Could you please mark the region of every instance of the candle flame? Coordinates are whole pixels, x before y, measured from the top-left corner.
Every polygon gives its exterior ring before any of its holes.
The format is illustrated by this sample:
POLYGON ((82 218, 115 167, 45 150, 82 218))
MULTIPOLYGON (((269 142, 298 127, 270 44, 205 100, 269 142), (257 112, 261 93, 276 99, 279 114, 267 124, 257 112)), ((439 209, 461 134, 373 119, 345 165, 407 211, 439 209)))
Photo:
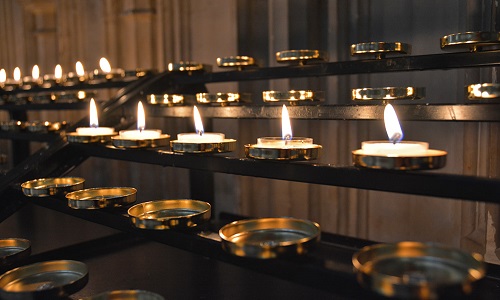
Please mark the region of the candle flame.
POLYGON ((103 72, 108 73, 111 71, 111 67, 110 64, 106 58, 102 57, 99 62, 100 67, 103 72))
POLYGON ((392 105, 391 104, 387 104, 384 111, 384 119, 386 130, 388 137, 391 142, 396 143, 402 140, 403 136, 403 133, 396 113, 392 105))
POLYGON ((19 67, 17 67, 14 69, 13 76, 14 80, 16 81, 20 81, 21 77, 21 72, 19 67))
POLYGON ((90 103, 90 117, 89 115, 90 123, 90 127, 97 127, 99 126, 98 121, 97 111, 95 102, 93 98, 91 98, 90 103))
POLYGON ((143 105, 141 101, 138 102, 137 122, 137 128, 140 132, 141 131, 145 129, 145 114, 143 105))
POLYGON ((204 129, 201 118, 200 114, 196 106, 195 105, 193 111, 196 134, 197 132, 199 135, 203 135, 204 131, 204 129))
POLYGON ((32 69, 32 78, 33 80, 37 80, 39 79, 40 71, 38 65, 34 65, 32 69))
POLYGON ((291 124, 289 116, 288 111, 285 105, 283 105, 282 110, 282 138, 285 140, 291 140, 292 138, 292 131, 291 124))
POLYGON ((75 66, 77 75, 80 76, 84 76, 85 73, 83 65, 80 61, 77 61, 75 66))
POLYGON ((56 79, 61 79, 62 75, 62 69, 61 65, 57 64, 54 71, 54 75, 56 79))
POLYGON ((5 69, 1 69, 0 72, 0 83, 5 83, 6 81, 6 73, 5 69))

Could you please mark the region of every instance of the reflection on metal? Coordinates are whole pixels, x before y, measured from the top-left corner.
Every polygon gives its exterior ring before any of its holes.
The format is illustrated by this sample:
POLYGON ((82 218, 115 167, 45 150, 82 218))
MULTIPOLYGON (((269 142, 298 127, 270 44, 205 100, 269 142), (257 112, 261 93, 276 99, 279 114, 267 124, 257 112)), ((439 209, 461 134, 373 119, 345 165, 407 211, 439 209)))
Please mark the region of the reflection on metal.
POLYGON ((173 72, 189 72, 187 73, 196 72, 206 72, 208 73, 212 71, 212 66, 195 62, 186 61, 182 61, 177 63, 172 63, 172 62, 168 64, 168 71, 173 72))
POLYGON ((420 99, 424 98, 426 93, 426 89, 422 87, 384 87, 380 88, 362 88, 352 89, 352 100, 413 100, 420 99))
POLYGON ((373 54, 379 59, 384 58, 386 54, 394 53, 403 54, 411 54, 411 45, 406 43, 398 42, 367 42, 365 43, 359 43, 351 45, 351 55, 360 55, 373 54))
POLYGON ((147 102, 148 104, 157 105, 164 105, 168 106, 183 105, 184 103, 185 96, 184 95, 172 94, 149 94, 151 95, 147 95, 147 102))
POLYGON ((291 105, 303 104, 307 104, 313 102, 318 102, 324 100, 324 92, 320 91, 304 90, 291 90, 289 91, 263 91, 263 101, 272 103, 275 102, 287 102, 291 105))
POLYGON ((496 99, 500 98, 500 84, 496 83, 483 83, 481 84, 477 84, 467 85, 466 90, 467 98, 471 100, 479 100, 496 99))
POLYGON ((442 150, 435 150, 431 149, 427 150, 425 154, 412 156, 411 155, 405 156, 379 155, 367 154, 361 149, 352 151, 352 158, 354 166, 359 167, 374 169, 406 170, 426 170, 443 168, 446 163, 447 152, 442 150))
POLYGON ((242 102, 249 102, 250 98, 250 94, 232 93, 197 93, 196 98, 197 102, 201 104, 214 104, 224 106, 231 104, 238 104, 242 102))
POLYGON ((183 142, 176 140, 170 141, 170 147, 173 152, 182 153, 202 154, 205 153, 220 153, 231 152, 236 150, 236 139, 225 139, 221 142, 208 143, 201 143, 183 142))
POLYGON ((22 191, 26 196, 39 197, 43 197, 59 195, 64 195, 69 192, 83 189, 85 180, 84 178, 76 177, 58 177, 56 178, 44 178, 27 181, 21 184, 22 191))
POLYGON ((134 139, 121 138, 119 134, 110 138, 114 147, 121 148, 133 149, 142 148, 150 148, 167 147, 169 144, 170 135, 166 134, 161 134, 159 138, 134 139))
POLYGON ((476 32, 466 32, 447 35, 440 39, 441 49, 446 50, 449 48, 465 48, 470 50, 471 52, 480 51, 482 47, 487 46, 491 46, 500 45, 500 32, 490 32, 478 31, 476 32))
POLYGON ((28 239, 14 238, 2 238, 0 241, 0 265, 5 266, 13 263, 27 257, 31 254, 31 243, 28 239))
POLYGON ((164 300, 165 298, 158 294, 151 292, 143 290, 115 290, 101 293, 95 296, 87 297, 80 299, 83 300, 120 300, 118 299, 125 300, 164 300))
POLYGON ((328 61, 328 54, 326 51, 316 50, 287 50, 281 51, 276 53, 276 58, 277 62, 282 63, 297 62, 300 64, 304 64, 308 62, 324 62, 328 61))
POLYGON ((257 65, 255 60, 253 57, 245 56, 230 56, 228 57, 221 57, 217 58, 217 65, 220 67, 226 68, 231 67, 236 67, 240 70, 244 67, 256 66, 257 65))
POLYGON ((66 194, 66 197, 68 201, 68 206, 75 209, 97 209, 113 207, 118 207, 131 204, 136 201, 136 194, 137 190, 135 188, 127 187, 103 187, 101 188, 92 188, 76 191, 66 194))

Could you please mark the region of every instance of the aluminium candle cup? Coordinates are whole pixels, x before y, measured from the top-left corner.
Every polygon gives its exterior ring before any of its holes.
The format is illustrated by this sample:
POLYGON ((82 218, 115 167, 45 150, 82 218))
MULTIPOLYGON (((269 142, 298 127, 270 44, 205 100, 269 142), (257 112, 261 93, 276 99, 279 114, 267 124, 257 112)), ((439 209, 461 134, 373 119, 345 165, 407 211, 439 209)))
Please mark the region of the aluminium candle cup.
POLYGON ((88 282, 88 267, 83 263, 78 261, 68 260, 55 260, 36 263, 16 268, 9 271, 0 276, 0 298, 7 300, 32 299, 58 299, 65 298, 81 290, 88 282))
POLYGON ((230 68, 235 67, 239 69, 237 70, 241 70, 246 67, 253 67, 257 66, 256 62, 254 58, 249 56, 230 56, 226 57, 221 57, 217 58, 217 65, 222 68, 230 68))
POLYGON ((127 77, 132 77, 139 78, 155 74, 158 72, 156 69, 151 69, 137 68, 133 70, 125 70, 124 72, 124 76, 127 77))
POLYGON ((166 134, 162 134, 157 138, 132 139, 120 137, 120 135, 113 136, 111 139, 113 146, 120 148, 129 149, 150 148, 167 147, 169 144, 170 135, 166 134))
POLYGON ((500 83, 482 83, 480 84, 474 84, 466 86, 466 95, 469 100, 493 100, 491 99, 498 100, 500 97, 500 83))
POLYGON ((85 180, 84 178, 76 177, 58 177, 54 178, 44 178, 27 181, 21 184, 22 192, 23 190, 24 195, 31 197, 45 197, 59 195, 64 195, 70 192, 83 189, 85 180))
POLYGON ((485 266, 481 255, 475 253, 471 254, 453 248, 430 243, 410 242, 400 242, 393 244, 378 244, 362 248, 359 252, 355 253, 352 260, 358 281, 362 286, 384 296, 405 299, 461 299, 471 295, 479 282, 486 274, 485 266))
POLYGON ((189 61, 181 61, 177 63, 169 63, 167 68, 169 72, 186 72, 189 74, 193 72, 206 72, 208 73, 212 71, 212 66, 210 65, 189 61))
POLYGON ((105 134, 89 135, 85 135, 79 134, 76 132, 69 132, 71 133, 66 133, 66 137, 68 142, 73 143, 81 143, 85 144, 94 143, 107 143, 111 142, 112 137, 117 135, 119 133, 115 132, 111 133, 113 134, 105 134))
POLYGON ((102 187, 100 188, 90 188, 76 191, 66 194, 66 198, 68 201, 68 206, 74 209, 97 209, 119 207, 125 206, 134 203, 136 200, 136 189, 131 187, 102 187))
POLYGON ((359 100, 363 101, 372 100, 415 100, 424 98, 426 94, 426 89, 423 87, 383 87, 379 88, 360 88, 352 89, 352 100, 359 100))
POLYGON ((172 229, 185 229, 198 227, 210 220, 211 212, 211 205, 203 201, 187 199, 178 199, 174 200, 159 200, 146 202, 137 204, 128 209, 128 214, 133 225, 138 228, 145 229, 163 230, 172 229))
POLYGON ((197 103, 202 104, 210 104, 215 105, 226 106, 232 104, 239 104, 243 102, 250 102, 250 94, 242 93, 196 93, 196 99, 197 103))
POLYGON ((324 62, 328 61, 328 56, 327 52, 319 50, 287 50, 281 51, 276 53, 276 61, 279 63, 296 63, 303 64, 311 62, 324 62))
POLYGON ((3 266, 9 265, 17 261, 19 261, 27 257, 31 254, 31 243, 29 240, 20 238, 2 238, 0 241, 0 265, 3 266))
POLYGON ((79 300, 164 300, 165 298, 158 294, 149 291, 141 290, 116 290, 104 292, 94 296, 83 298, 79 300))
POLYGON ((290 140, 286 141, 279 137, 265 137, 257 139, 262 142, 255 144, 248 144, 244 146, 245 156, 248 158, 263 160, 292 161, 301 161, 314 160, 319 157, 322 147, 321 145, 313 144, 313 140, 311 138, 299 137, 294 137, 290 140), (277 145, 273 146, 265 145, 269 143, 271 144, 278 142, 288 143, 286 145, 277 145))
POLYGON ((468 49, 473 52, 476 51, 480 51, 482 47, 500 45, 500 32, 494 32, 477 31, 473 32, 469 32, 457 33, 444 36, 440 39, 440 43, 441 49, 446 50, 457 48, 463 48, 468 49))
POLYGON ((219 231, 219 235, 222 241, 222 248, 229 253, 237 256, 264 259, 270 259, 285 256, 303 255, 311 250, 320 239, 320 227, 317 223, 306 220, 291 218, 263 218, 259 219, 255 219, 236 221, 223 226, 219 231))
POLYGON ((288 102, 290 105, 309 104, 316 102, 324 101, 324 92, 320 91, 304 90, 291 90, 289 91, 263 91, 263 102, 269 103, 288 102))
POLYGON ((351 56, 360 55, 374 55, 378 59, 384 58, 388 54, 411 54, 411 45, 406 43, 398 42, 367 42, 363 43, 351 44, 351 56))
POLYGON ((178 153, 204 154, 217 153, 222 153, 231 152, 236 149, 236 139, 225 139, 220 142, 203 142, 199 143, 193 142, 186 142, 175 140, 170 141, 170 146, 172 151, 178 153))
POLYGON ((151 95, 147 95, 147 103, 153 105, 160 105, 169 106, 184 105, 185 95, 175 94, 149 94, 151 95))

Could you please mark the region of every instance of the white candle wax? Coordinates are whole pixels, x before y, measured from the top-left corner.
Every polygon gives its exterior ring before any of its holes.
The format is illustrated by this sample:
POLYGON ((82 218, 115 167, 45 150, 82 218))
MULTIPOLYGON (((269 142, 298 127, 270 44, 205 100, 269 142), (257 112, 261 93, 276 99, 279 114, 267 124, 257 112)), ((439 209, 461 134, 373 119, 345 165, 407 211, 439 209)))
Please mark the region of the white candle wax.
POLYGON ((121 139, 134 140, 135 140, 156 139, 161 137, 161 130, 125 130, 119 132, 120 136, 121 139))
POLYGON ((393 143, 389 141, 370 141, 366 142, 362 142, 362 149, 366 155, 377 155, 400 156, 417 156, 425 154, 428 149, 428 143, 424 142, 416 142, 412 141, 393 143))
POLYGON ((86 136, 92 136, 111 135, 115 133, 114 128, 108 127, 80 127, 76 129, 76 133, 79 135, 86 136))
POLYGON ((257 143, 258 147, 265 148, 307 148, 313 146, 313 139, 311 138, 300 137, 296 137, 287 140, 280 137, 261 137, 263 138, 258 138, 257 143))
POLYGON ((182 133, 177 135, 177 138, 179 142, 190 143, 216 143, 223 142, 225 138, 225 135, 221 133, 204 133, 201 135, 197 133, 182 133))

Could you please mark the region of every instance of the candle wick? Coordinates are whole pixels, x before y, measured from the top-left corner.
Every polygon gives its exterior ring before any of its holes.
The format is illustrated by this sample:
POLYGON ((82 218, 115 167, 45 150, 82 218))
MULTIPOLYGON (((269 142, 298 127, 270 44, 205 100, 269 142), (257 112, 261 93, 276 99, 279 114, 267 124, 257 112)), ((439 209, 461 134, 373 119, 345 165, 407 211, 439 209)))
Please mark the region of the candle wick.
POLYGON ((199 136, 202 136, 204 132, 205 131, 199 130, 197 132, 199 136))
POLYGON ((401 139, 402 138, 402 134, 397 132, 395 133, 391 136, 389 140, 394 144, 398 143, 401 139))
POLYGON ((288 145, 292 138, 291 134, 287 134, 284 136, 285 144, 286 145, 288 145))

